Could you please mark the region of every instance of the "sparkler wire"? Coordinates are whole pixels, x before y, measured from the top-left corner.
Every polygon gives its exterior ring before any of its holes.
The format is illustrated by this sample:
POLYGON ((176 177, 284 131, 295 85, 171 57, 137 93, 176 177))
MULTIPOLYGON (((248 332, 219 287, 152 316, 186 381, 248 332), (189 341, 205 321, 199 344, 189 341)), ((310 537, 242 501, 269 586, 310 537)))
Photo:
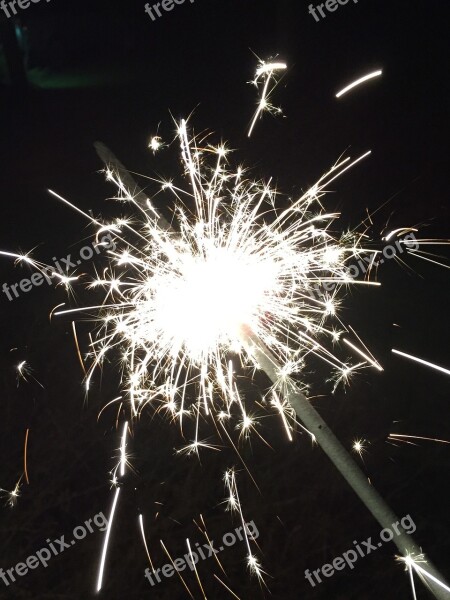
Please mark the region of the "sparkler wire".
MULTIPOLYGON (((382 497, 370 484, 362 471, 325 422, 291 378, 282 375, 282 368, 275 356, 248 327, 241 329, 241 336, 256 364, 280 390, 306 428, 315 436, 316 441, 363 503, 382 527, 387 530, 400 521, 382 497)), ((105 145, 96 142, 95 147, 99 156, 109 171, 113 169, 130 190, 138 204, 148 204, 147 196, 138 186, 129 172, 105 145)), ((402 529, 399 535, 392 540, 404 557, 423 554, 414 539, 402 529)), ((450 595, 430 578, 427 582, 436 600, 450 600, 450 595)), ((427 571, 431 576, 444 583, 445 579, 429 561, 427 561, 427 571)), ((164 218, 160 217, 160 224, 166 229, 172 229, 164 218)))

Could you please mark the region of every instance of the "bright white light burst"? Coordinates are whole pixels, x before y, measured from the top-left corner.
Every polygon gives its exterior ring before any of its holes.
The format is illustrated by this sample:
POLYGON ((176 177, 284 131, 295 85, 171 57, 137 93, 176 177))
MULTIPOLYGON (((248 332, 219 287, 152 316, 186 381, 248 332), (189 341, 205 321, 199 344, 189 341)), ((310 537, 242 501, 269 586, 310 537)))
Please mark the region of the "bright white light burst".
MULTIPOLYGON (((241 431, 253 430, 254 420, 238 390, 235 376, 256 367, 247 335, 249 331, 261 340, 281 365, 280 380, 300 373, 307 359, 320 358, 333 369, 336 382, 346 381, 357 368, 370 365, 367 360, 351 367, 327 348, 336 343, 336 325, 345 330, 338 317, 338 295, 341 287, 364 282, 352 280, 347 273, 347 264, 372 251, 361 248, 358 235, 352 232, 335 237, 331 228, 339 213, 326 213, 320 201, 327 185, 359 161, 341 160, 299 199, 278 198, 278 191, 268 183, 247 179, 243 168, 233 172, 228 166, 225 146, 201 148, 195 137, 189 138, 186 122, 182 121, 177 130, 188 187, 160 181, 158 194, 172 195, 174 200, 174 229, 158 215, 150 199, 144 203, 131 195, 113 169, 108 169, 108 178, 118 185, 120 200, 127 200, 139 210, 143 220, 136 226, 124 218, 109 225, 101 224, 98 236, 108 231, 115 236, 115 250, 110 250, 111 265, 91 286, 106 289, 105 305, 96 307, 100 312, 100 330, 92 346, 93 363, 87 377, 87 388, 96 366, 100 366, 109 350, 121 350, 125 384, 135 416, 148 404, 161 403, 171 415, 197 417, 196 440, 188 448, 211 447, 199 439, 199 416, 212 414, 219 420, 239 414, 241 431), (335 286, 332 294, 325 290, 326 283, 335 286)), ((277 401, 276 408, 290 437, 289 413, 277 401)))

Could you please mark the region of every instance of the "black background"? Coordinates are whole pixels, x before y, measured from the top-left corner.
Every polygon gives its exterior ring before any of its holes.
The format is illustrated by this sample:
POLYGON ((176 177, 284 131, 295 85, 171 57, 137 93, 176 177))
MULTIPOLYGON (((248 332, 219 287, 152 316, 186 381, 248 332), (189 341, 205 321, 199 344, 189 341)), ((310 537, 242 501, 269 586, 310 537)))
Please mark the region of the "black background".
MULTIPOLYGON (((157 129, 167 141, 173 134, 173 120, 194 113, 191 121, 197 131, 212 130, 238 150, 233 158, 254 168, 255 177, 274 177, 283 192, 295 194, 311 185, 343 152, 356 156, 372 148, 372 156, 337 182, 325 202, 331 210, 342 210, 341 229, 356 226, 374 210, 372 237, 379 241, 383 227, 419 226, 423 237, 448 237, 448 32, 448 10, 444 1, 363 0, 343 6, 316 24, 305 1, 200 0, 182 5, 152 23, 141 0, 60 2, 53 0, 21 11, 19 25, 28 41, 27 66, 32 84, 27 91, 15 89, 5 79, 1 87, 0 250, 28 251, 44 262, 79 249, 91 233, 83 218, 49 196, 46 188, 53 188, 84 210, 109 217, 125 213, 126 207, 103 199, 114 193, 101 174, 92 142, 102 139, 134 172, 171 176, 179 167, 175 146, 154 157, 146 145, 157 129), (265 116, 249 141, 246 134, 256 99, 255 89, 246 83, 253 78, 257 54, 265 59, 277 54, 290 65, 273 98, 283 108, 284 118, 265 116), (383 68, 384 76, 337 101, 333 94, 347 82, 375 68, 383 68)), ((390 432, 449 439, 449 377, 390 354, 393 347, 450 366, 448 315, 448 270, 408 257, 408 269, 391 260, 378 273, 381 289, 355 290, 345 301, 340 317, 356 329, 386 369, 382 374, 366 370, 347 390, 332 394, 325 365, 311 375, 314 403, 348 448, 357 436, 371 441, 362 468, 400 516, 410 514, 417 525, 416 539, 445 575, 449 577, 448 505, 449 445, 426 443, 393 446, 386 441, 390 432)), ((10 568, 43 546, 47 538, 58 538, 111 505, 108 471, 114 463, 118 441, 115 409, 105 411, 97 422, 99 409, 118 394, 118 374, 113 362, 95 379, 92 392, 86 400, 69 321, 47 319, 51 308, 67 300, 64 290, 42 286, 11 302, 0 293, 1 360, 0 487, 11 490, 22 473, 24 432, 30 427, 29 460, 30 486, 24 485, 17 507, 0 510, 0 567, 10 568), (31 380, 17 384, 14 366, 26 358, 44 389, 31 380)), ((391 543, 313 589, 304 578, 304 569, 316 569, 370 536, 378 537, 380 529, 308 436, 299 434, 291 445, 286 441, 277 419, 264 419, 263 433, 272 450, 255 438, 240 449, 261 491, 242 470, 239 474, 240 493, 247 519, 256 521, 268 591, 246 573, 244 545, 238 545, 220 555, 229 578, 224 581, 244 600, 259 598, 365 599, 410 597, 408 577, 394 560, 396 549, 391 543)), ((149 544, 156 566, 168 562, 158 543, 161 538, 174 556, 185 554, 185 538, 203 541, 193 522, 202 513, 215 540, 238 525, 220 504, 225 494, 221 477, 226 466, 243 467, 231 450, 201 454, 201 462, 173 454, 184 443, 177 428, 148 411, 136 425, 131 453, 134 472, 125 483, 110 550, 103 598, 188 598, 175 576, 152 589, 143 576, 147 562, 136 523, 139 510, 145 514, 149 544)), ((0 580, 1 598, 85 599, 93 596, 102 536, 96 533, 7 589, 0 580)), ((209 599, 233 597, 211 576, 218 569, 211 560, 198 567, 209 599)), ((1 258, 0 282, 16 283, 29 272, 1 258)), ((263 378, 246 392, 258 397, 267 383, 263 378)), ((90 293, 77 287, 77 302, 91 303, 90 293)), ((202 597, 192 575, 186 579, 196 599, 202 597)), ((430 597, 419 582, 418 598, 430 597)))

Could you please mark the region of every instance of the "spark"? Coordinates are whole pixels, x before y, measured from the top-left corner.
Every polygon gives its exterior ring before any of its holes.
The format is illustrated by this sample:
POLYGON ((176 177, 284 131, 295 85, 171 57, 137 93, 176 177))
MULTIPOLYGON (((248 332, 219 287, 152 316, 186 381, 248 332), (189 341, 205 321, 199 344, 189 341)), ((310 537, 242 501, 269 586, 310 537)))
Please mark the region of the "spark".
POLYGON ((149 143, 149 148, 151 148, 154 154, 161 149, 164 145, 161 137, 156 135, 152 137, 149 143))
MULTIPOLYGON (((0 256, 5 256, 11 258, 15 258, 15 265, 23 262, 29 265, 41 273, 47 280, 51 277, 55 277, 59 279, 59 283, 64 285, 68 291, 70 288, 70 284, 75 281, 78 281, 79 277, 75 276, 67 276, 55 271, 53 267, 31 258, 28 254, 20 254, 2 251, 0 251, 0 256)), ((76 210, 87 216, 87 215, 57 195, 53 194, 76 210)))
POLYGON ((229 591, 232 596, 238 600, 242 600, 223 582, 215 573, 214 576, 223 586, 227 591, 229 591))
MULTIPOLYGON (((208 534, 206 524, 202 514, 201 516, 200 514, 200 518, 203 525, 203 530, 194 519, 194 522, 197 527, 204 536, 208 544, 212 547, 213 543, 208 534)), ((226 575, 226 573, 217 555, 218 554, 214 554, 214 558, 224 575, 226 575)))
POLYGON ((430 573, 425 569, 418 564, 421 563, 426 564, 426 560, 425 560, 423 555, 415 555, 409 554, 404 557, 397 557, 397 560, 404 563, 411 574, 411 578, 414 596, 415 592, 412 574, 413 570, 418 574, 420 578, 425 581, 428 580, 433 582, 446 591, 450 593, 450 588, 442 582, 436 577, 430 573))
POLYGON ((28 444, 29 434, 29 429, 26 430, 26 431, 24 447, 24 472, 27 484, 29 485, 30 483, 28 474, 27 461, 28 444))
POLYGON ((111 510, 106 533, 104 541, 103 549, 100 563, 97 586, 97 592, 100 592, 103 586, 103 582, 105 567, 110 538, 113 523, 115 514, 120 492, 120 488, 118 487, 115 492, 113 503, 111 510))
POLYGON ((428 262, 432 263, 444 268, 450 269, 450 265, 447 265, 444 263, 428 258, 421 253, 419 255, 418 251, 414 252, 412 250, 408 249, 407 250, 408 254, 409 254, 416 257, 428 262))
POLYGON ((450 444, 450 441, 440 439, 421 436, 415 436, 411 435, 399 434, 390 433, 388 437, 388 439, 394 439, 394 441, 404 441, 407 439, 411 439, 427 441, 446 444, 450 444))
POLYGON ((53 196, 68 206, 73 210, 74 210, 101 228, 102 224, 101 223, 83 211, 60 195, 54 191, 48 188, 48 192, 53 196))
POLYGON ((343 338, 343 342, 345 343, 364 358, 373 366, 379 371, 381 372, 384 370, 376 360, 369 356, 360 349, 350 342, 347 339, 343 338))
POLYGON ((251 123, 248 134, 248 137, 250 137, 257 121, 263 111, 281 114, 281 109, 273 106, 269 101, 270 96, 275 88, 277 83, 275 75, 278 71, 287 69, 287 65, 282 62, 273 62, 267 63, 261 60, 256 71, 255 79, 251 82, 258 88, 262 85, 261 95, 258 106, 251 123), (272 87, 269 87, 271 82, 273 82, 272 87))
POLYGON ((178 576, 184 587, 188 593, 192 600, 196 600, 195 599, 180 572, 180 570, 175 567, 175 562, 170 554, 163 541, 161 539, 160 542, 161 546, 171 562, 174 568, 174 571, 178 576))
POLYGON ((121 452, 120 473, 122 478, 125 474, 126 467, 127 461, 126 449, 127 435, 128 427, 128 423, 127 421, 124 425, 122 437, 121 448, 121 452))
POLYGON ((150 565, 154 573, 154 567, 150 554, 146 538, 145 533, 143 518, 143 514, 139 514, 139 524, 142 537, 146 552, 150 565))
POLYGON ((24 380, 24 381, 28 383, 27 377, 29 377, 35 381, 43 390, 44 386, 31 374, 33 370, 25 360, 19 363, 16 368, 17 372, 18 383, 20 378, 24 380))
POLYGON ((12 509, 16 506, 18 499, 20 495, 21 482, 22 476, 16 484, 13 490, 10 491, 6 490, 0 488, 0 492, 4 493, 6 496, 8 500, 7 499, 7 503, 12 509))
POLYGON ((378 70, 364 76, 349 84, 336 94, 336 98, 340 98, 349 91, 354 88, 371 79, 378 77, 382 75, 382 70, 378 70))
POLYGON ((26 262, 32 266, 36 266, 36 262, 27 255, 20 254, 3 251, 0 251, 0 255, 16 259, 16 263, 22 262, 26 262))
MULTIPOLYGON (((125 422, 122 432, 120 450, 120 462, 114 470, 112 474, 112 484, 116 489, 108 523, 108 527, 105 536, 99 570, 97 588, 97 592, 101 591, 103 585, 103 581, 107 555, 112 528, 120 493, 119 480, 117 476, 117 472, 120 468, 120 476, 124 478, 127 463, 126 454, 126 446, 128 427, 128 422, 125 422)), ((145 541, 145 536, 142 528, 142 532, 144 536, 144 543, 145 541)))
POLYGON ((286 414, 292 417, 292 408, 289 403, 285 400, 282 401, 274 389, 272 392, 272 403, 279 412, 282 419, 283 424, 287 434, 289 441, 293 442, 292 432, 291 434, 292 428, 287 421, 286 414))
POLYGON ((354 441, 352 447, 355 452, 359 455, 361 459, 364 452, 366 452, 366 440, 365 440, 361 438, 354 441))
POLYGON ((20 377, 22 377, 26 382, 26 378, 25 376, 29 371, 26 361, 23 361, 17 365, 17 371, 20 377))
POLYGON ((434 369, 444 373, 448 375, 450 375, 450 370, 440 366, 434 364, 425 360, 403 352, 393 349, 392 348, 392 352, 396 354, 404 357, 434 369))
POLYGON ((194 561, 191 547, 189 539, 187 537, 186 542, 191 560, 191 565, 192 563, 195 572, 196 578, 198 582, 199 586, 205 600, 207 600, 207 598, 198 573, 196 565, 196 562, 194 561))
POLYGON ((16 485, 14 489, 10 492, 10 504, 11 506, 15 506, 16 503, 18 498, 20 495, 20 480, 16 485))
POLYGON ((382 237, 383 241, 389 241, 393 236, 397 237, 406 233, 411 232, 418 232, 418 229, 410 227, 403 227, 405 228, 400 228, 393 230, 383 238, 382 237))
POLYGON ((248 535, 242 507, 240 502, 235 470, 233 468, 226 470, 224 477, 225 484, 229 491, 229 503, 231 500, 231 508, 239 513, 242 525, 242 530, 244 534, 246 545, 248 550, 247 561, 247 565, 251 574, 252 575, 256 575, 261 581, 265 581, 263 579, 264 572, 258 559, 252 552, 248 535))
POLYGON ((87 375, 86 371, 79 344, 78 339, 76 328, 76 324, 73 320, 72 325, 72 327, 77 353, 78 358, 84 374, 85 376, 87 375))

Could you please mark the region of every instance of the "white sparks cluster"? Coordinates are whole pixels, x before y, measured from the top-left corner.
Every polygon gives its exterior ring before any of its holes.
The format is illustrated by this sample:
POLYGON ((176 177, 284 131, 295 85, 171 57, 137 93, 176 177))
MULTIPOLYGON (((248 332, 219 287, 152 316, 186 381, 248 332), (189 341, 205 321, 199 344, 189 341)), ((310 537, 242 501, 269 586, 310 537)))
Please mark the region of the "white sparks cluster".
POLYGON ((6 490, 0 488, 0 492, 6 499, 7 505, 12 508, 16 506, 19 496, 20 498, 21 478, 17 483, 13 490, 10 491, 6 490))
POLYGON ((412 554, 408 554, 405 556, 399 557, 398 555, 397 560, 401 563, 405 564, 406 569, 409 573, 411 588, 414 600, 417 600, 417 595, 414 580, 414 574, 416 574, 426 585, 431 582, 435 584, 450 594, 450 588, 444 583, 437 578, 425 568, 420 565, 428 565, 423 554, 414 555, 412 554))
POLYGON ((247 565, 251 574, 256 576, 261 580, 263 580, 264 571, 262 569, 259 560, 253 553, 250 544, 250 542, 245 523, 242 507, 240 502, 235 469, 229 469, 225 472, 224 479, 225 485, 229 493, 229 497, 227 502, 229 510, 238 513, 241 521, 248 553, 247 558, 247 565))
POLYGON ((255 77, 251 83, 260 91, 260 98, 258 102, 258 105, 249 128, 248 137, 250 137, 258 119, 264 111, 274 114, 281 114, 282 112, 281 108, 274 106, 270 101, 270 97, 277 84, 278 80, 277 78, 279 71, 285 70, 288 66, 283 62, 267 62, 260 60, 256 72, 255 77))
MULTIPOLYGON (((117 174, 110 170, 107 175, 119 187, 121 200, 127 200, 139 210, 142 219, 138 226, 125 219, 99 227, 99 235, 107 230, 115 235, 115 250, 110 250, 111 264, 91 285, 106 289, 105 305, 90 308, 100 309, 100 330, 92 345, 93 363, 87 377, 87 388, 95 368, 101 365, 109 351, 121 349, 124 386, 136 416, 146 404, 162 406, 172 418, 197 417, 195 441, 185 449, 189 453, 212 446, 200 440, 199 415, 216 417, 220 423, 238 414, 241 435, 246 437, 256 424, 237 384, 237 376, 257 367, 245 333, 250 331, 260 339, 280 364, 280 381, 299 374, 309 359, 319 358, 333 369, 336 382, 346 381, 357 368, 368 365, 367 360, 351 367, 327 348, 339 338, 336 325, 343 329, 337 316, 338 296, 340 287, 359 282, 348 277, 346 265, 370 250, 361 249, 358 236, 350 232, 336 238, 330 228, 339 214, 325 212, 320 200, 328 184, 358 161, 341 160, 299 199, 278 199, 278 192, 268 183, 248 179, 243 168, 233 171, 228 164, 228 151, 225 146, 201 148, 188 134, 186 122, 182 121, 177 130, 188 186, 178 186, 171 182, 159 182, 158 194, 171 195, 175 205, 173 227, 158 215, 150 199, 144 205, 129 193, 117 174), (331 293, 320 287, 330 282, 335 290, 331 293)), ((275 395, 270 403, 280 415, 289 438, 293 416, 288 404, 275 395)))

